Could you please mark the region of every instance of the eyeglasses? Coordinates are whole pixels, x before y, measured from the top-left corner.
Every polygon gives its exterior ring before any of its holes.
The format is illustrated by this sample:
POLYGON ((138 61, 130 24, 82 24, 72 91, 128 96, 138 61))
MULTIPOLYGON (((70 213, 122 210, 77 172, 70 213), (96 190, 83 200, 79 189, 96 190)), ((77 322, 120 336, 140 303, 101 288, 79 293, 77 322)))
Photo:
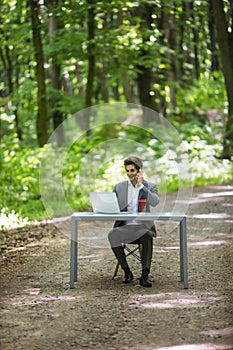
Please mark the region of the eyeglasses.
POLYGON ((126 169, 126 172, 129 173, 129 172, 133 173, 137 170, 135 169, 129 169, 131 170, 126 169))

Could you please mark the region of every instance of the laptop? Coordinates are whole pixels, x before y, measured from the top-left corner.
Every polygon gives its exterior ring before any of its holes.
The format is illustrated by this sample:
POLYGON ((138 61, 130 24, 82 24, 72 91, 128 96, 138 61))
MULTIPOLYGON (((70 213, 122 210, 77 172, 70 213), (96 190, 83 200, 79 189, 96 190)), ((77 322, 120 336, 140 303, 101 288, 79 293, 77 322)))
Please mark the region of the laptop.
POLYGON ((92 206, 94 213, 100 213, 109 214, 120 213, 120 209, 119 206, 115 192, 90 192, 90 197, 92 206))

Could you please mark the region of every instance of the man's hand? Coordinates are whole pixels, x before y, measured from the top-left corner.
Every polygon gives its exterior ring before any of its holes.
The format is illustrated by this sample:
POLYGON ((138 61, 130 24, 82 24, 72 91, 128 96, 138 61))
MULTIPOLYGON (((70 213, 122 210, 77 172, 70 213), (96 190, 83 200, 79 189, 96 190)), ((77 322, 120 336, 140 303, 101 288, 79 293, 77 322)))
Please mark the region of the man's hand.
POLYGON ((141 170, 139 170, 139 171, 135 178, 136 178, 138 188, 139 187, 142 185, 144 178, 143 179, 143 174, 141 170))

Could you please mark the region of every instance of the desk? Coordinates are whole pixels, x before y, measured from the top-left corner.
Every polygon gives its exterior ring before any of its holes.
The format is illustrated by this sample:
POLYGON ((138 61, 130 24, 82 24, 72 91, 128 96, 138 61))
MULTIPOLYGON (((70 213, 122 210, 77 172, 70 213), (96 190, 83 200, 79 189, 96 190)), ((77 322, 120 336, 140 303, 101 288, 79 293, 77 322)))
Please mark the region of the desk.
POLYGON ((187 248, 186 225, 186 217, 184 214, 178 213, 136 213, 102 214, 90 212, 76 212, 71 217, 71 233, 70 256, 70 289, 74 288, 74 284, 78 279, 78 221, 97 221, 95 220, 104 221, 127 220, 133 220, 135 219, 143 221, 147 220, 149 221, 153 221, 157 220, 166 221, 170 220, 179 222, 180 232, 180 279, 184 284, 184 288, 187 289, 188 287, 188 267, 187 248))

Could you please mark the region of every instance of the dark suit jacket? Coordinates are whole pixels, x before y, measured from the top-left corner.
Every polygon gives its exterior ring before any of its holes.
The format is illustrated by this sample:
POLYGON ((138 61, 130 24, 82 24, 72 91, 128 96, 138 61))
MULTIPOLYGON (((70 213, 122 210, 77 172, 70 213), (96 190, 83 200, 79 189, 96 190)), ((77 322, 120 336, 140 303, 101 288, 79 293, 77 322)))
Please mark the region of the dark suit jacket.
MULTIPOLYGON (((145 199, 147 200, 146 209, 147 212, 150 212, 150 206, 156 206, 159 202, 159 198, 158 193, 157 186, 152 183, 145 181, 143 181, 143 187, 139 192, 138 199, 145 199)), ((127 211, 128 198, 128 182, 127 180, 119 183, 114 187, 114 191, 116 194, 118 201, 120 209, 120 211, 127 211)), ((155 238, 156 235, 156 231, 155 226, 153 221, 142 221, 142 222, 148 229, 155 238)), ((117 227, 125 225, 125 221, 117 221, 114 223, 114 227, 117 227)))

